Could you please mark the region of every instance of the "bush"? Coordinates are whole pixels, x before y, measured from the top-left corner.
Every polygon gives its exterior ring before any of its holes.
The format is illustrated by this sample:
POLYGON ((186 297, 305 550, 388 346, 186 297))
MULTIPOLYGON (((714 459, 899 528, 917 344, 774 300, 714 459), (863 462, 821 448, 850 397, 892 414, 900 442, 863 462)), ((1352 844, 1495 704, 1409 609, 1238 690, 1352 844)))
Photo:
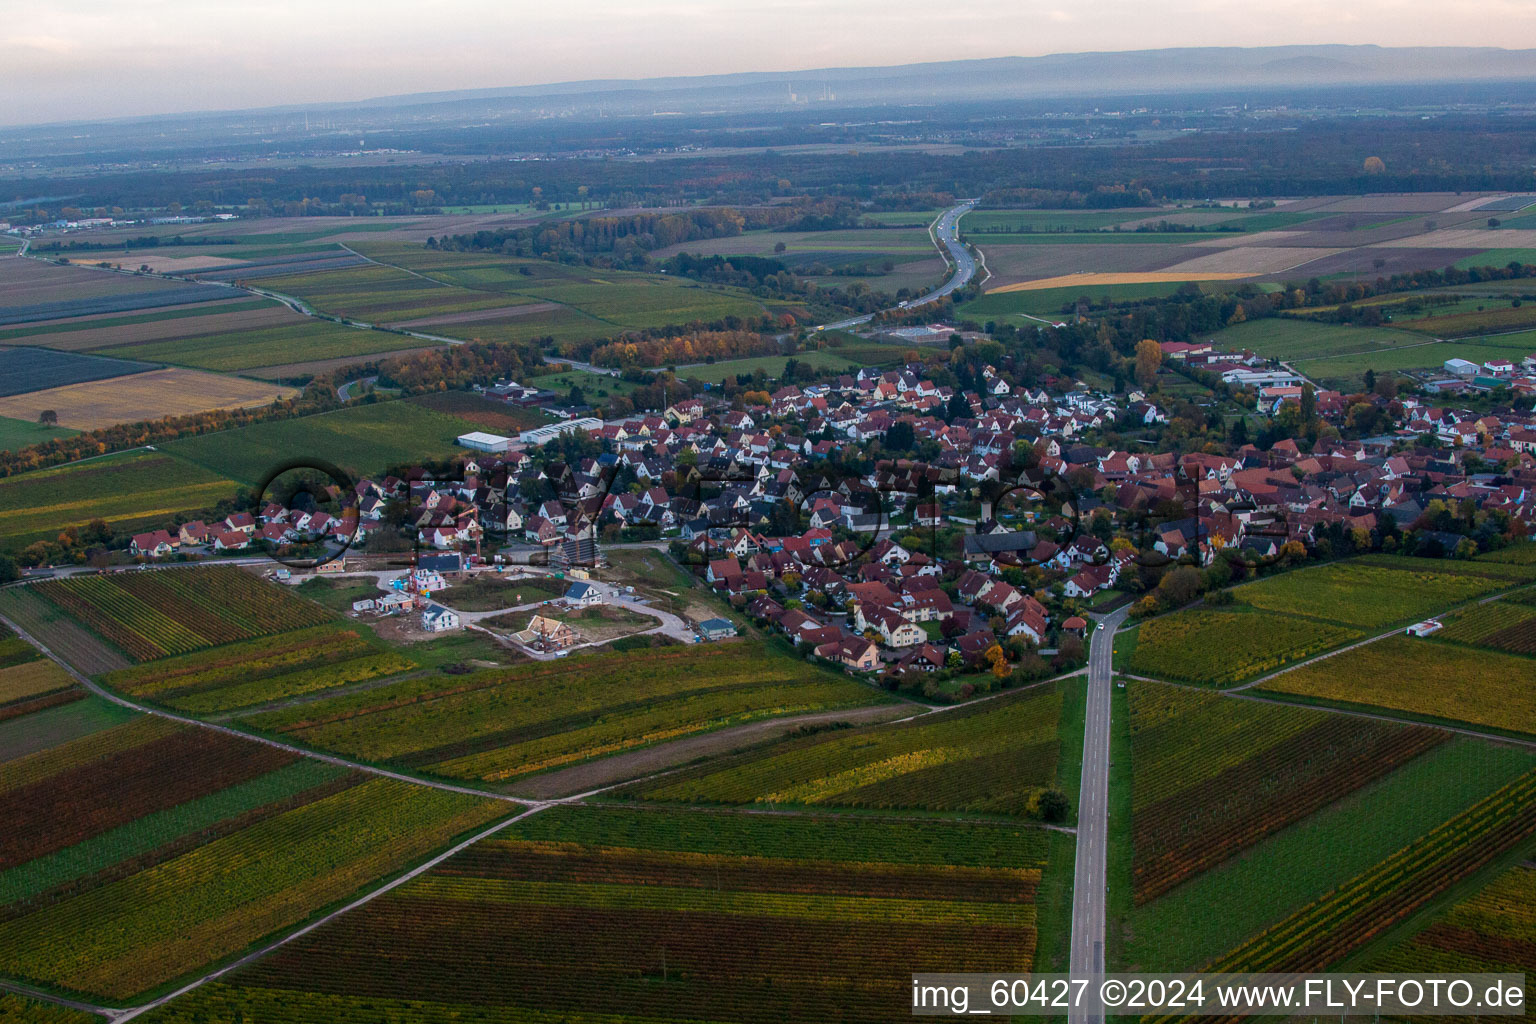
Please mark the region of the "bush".
POLYGON ((1067 820, 1071 807, 1068 797, 1060 790, 1052 788, 1044 791, 1040 794, 1037 802, 1038 814, 1041 820, 1053 823, 1059 823, 1067 820))

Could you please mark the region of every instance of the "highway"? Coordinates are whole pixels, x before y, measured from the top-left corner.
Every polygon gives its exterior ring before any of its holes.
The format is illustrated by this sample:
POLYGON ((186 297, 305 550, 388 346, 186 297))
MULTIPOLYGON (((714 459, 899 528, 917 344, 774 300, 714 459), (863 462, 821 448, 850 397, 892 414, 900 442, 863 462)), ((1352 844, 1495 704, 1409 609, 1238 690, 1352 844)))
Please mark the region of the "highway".
MULTIPOLYGON (((960 240, 958 227, 960 219, 974 208, 977 199, 966 200, 943 212, 930 227, 930 232, 946 261, 954 270, 944 284, 923 295, 900 304, 894 310, 915 308, 937 300, 966 285, 976 273, 976 261, 960 240)), ((874 313, 819 326, 816 330, 840 330, 866 323, 873 319, 874 313)))
MULTIPOLYGON (((1077 978, 1104 972, 1103 954, 1107 912, 1108 787, 1111 750, 1110 740, 1114 634, 1127 615, 1127 606, 1102 619, 1103 629, 1094 631, 1087 674, 1087 700, 1082 774, 1079 800, 1070 958, 1070 973, 1077 978)), ((1096 1024, 1103 1019, 1101 1009, 1086 1006, 1069 1013, 1070 1024, 1096 1024)))

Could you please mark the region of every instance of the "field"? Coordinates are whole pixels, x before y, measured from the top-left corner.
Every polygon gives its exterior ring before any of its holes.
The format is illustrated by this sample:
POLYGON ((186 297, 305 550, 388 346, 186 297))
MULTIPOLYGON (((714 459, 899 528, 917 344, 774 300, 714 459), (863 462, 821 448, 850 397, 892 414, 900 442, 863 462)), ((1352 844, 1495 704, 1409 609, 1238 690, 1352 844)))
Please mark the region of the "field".
POLYGON ((1536 654, 1536 608, 1506 601, 1497 601, 1477 605, 1457 614, 1434 638, 1438 640, 1459 642, 1522 654, 1536 654))
POLYGON ((0 624, 0 722, 6 722, 83 699, 87 694, 68 674, 53 661, 42 657, 34 648, 4 626, 0 624))
POLYGON ((78 431, 60 427, 39 425, 36 421, 29 421, 0 417, 0 450, 15 451, 53 439, 74 436, 78 431))
MULTIPOLYGON (((1536 972, 1536 868, 1528 864, 1512 868, 1479 891, 1439 913, 1412 934, 1366 960, 1361 969, 1381 973, 1477 972, 1526 974, 1528 1007, 1536 972)), ((1470 1024, 1472 1017, 1448 1018, 1458 1024, 1470 1024)))
POLYGON ((479 429, 508 436, 552 422, 552 417, 541 410, 524 408, 491 399, 466 391, 446 391, 431 393, 407 400, 427 409, 452 416, 479 429))
POLYGON ((473 424, 404 400, 351 407, 295 419, 264 422, 227 431, 186 438, 160 446, 164 452, 230 476, 246 484, 257 484, 278 466, 296 459, 321 459, 357 474, 378 473, 392 465, 448 456, 456 452, 455 437, 475 429, 473 424))
POLYGON ((34 259, 0 259, 0 326, 19 325, 74 317, 194 304, 228 298, 223 290, 78 267, 62 266, 34 259))
POLYGON ((1281 615, 1238 612, 1200 608, 1157 617, 1140 626, 1135 650, 1127 667, 1137 674, 1218 686, 1233 684, 1362 637, 1361 632, 1324 622, 1281 615))
POLYGON ((93 381, 104 380, 156 369, 149 363, 33 348, 0 348, 0 398, 93 381))
POLYGON ((573 387, 581 389, 586 401, 603 400, 610 396, 627 396, 640 386, 636 383, 615 377, 584 370, 573 369, 556 373, 540 373, 529 379, 528 385, 556 392, 564 398, 573 387))
POLYGON ((1134 769, 1132 791, 1135 903, 1147 903, 1338 799, 1377 780, 1448 739, 1447 733, 1426 727, 1394 725, 1318 711, 1224 698, 1212 693, 1154 683, 1132 682, 1129 690, 1131 752, 1134 769))
POLYGON ((1528 775, 1536 761, 1530 752, 1466 739, 1451 739, 1370 784, 1349 794, 1159 897, 1129 911, 1122 924, 1125 970, 1194 970, 1223 956, 1320 898, 1363 874, 1515 780, 1528 775))
POLYGON ((679 376, 688 379, 717 384, 741 374, 752 375, 760 370, 773 380, 782 375, 786 362, 790 359, 796 360, 800 365, 820 372, 849 370, 860 365, 831 351, 809 351, 790 356, 769 356, 722 361, 711 364, 679 367, 679 376))
POLYGON ((219 409, 243 408, 267 404, 297 394, 292 388, 182 368, 166 368, 0 398, 0 416, 35 421, 43 409, 56 411, 60 425, 83 430, 219 409))
POLYGON ((416 663, 352 629, 323 624, 273 637, 234 643, 210 650, 152 662, 106 675, 101 682, 124 693, 190 713, 223 712, 398 674, 417 668, 416 663))
POLYGON ((1349 879, 1216 961, 1209 969, 1216 971, 1300 972, 1325 970, 1411 915, 1447 889, 1536 836, 1536 770, 1510 782, 1471 807, 1409 843, 1369 869, 1349 879))
POLYGON ((82 526, 99 517, 115 528, 125 530, 166 523, 174 513, 205 508, 234 495, 238 485, 215 471, 196 466, 157 452, 130 452, 0 479, 0 534, 6 546, 17 550, 39 539, 51 539, 65 526, 82 526))
POLYGON ((422 347, 421 339, 386 332, 365 330, 306 317, 301 323, 251 330, 235 330, 113 349, 112 353, 209 370, 228 372, 250 370, 293 363, 355 357, 359 361, 370 354, 422 347))
POLYGON ((746 642, 697 648, 674 647, 582 658, 579 672, 560 662, 539 663, 457 677, 413 679, 247 719, 251 727, 294 738, 311 746, 446 776, 497 782, 731 725, 802 712, 855 707, 883 702, 879 693, 746 642))
POLYGON ((324 610, 284 593, 281 588, 234 567, 120 573, 107 576, 81 576, 32 584, 31 592, 50 602, 140 662, 238 641, 291 631, 326 621, 330 616, 324 610))
POLYGON ((1264 684, 1269 692, 1353 705, 1394 710, 1438 720, 1460 722, 1510 732, 1536 734, 1536 661, 1522 656, 1395 635, 1281 675, 1264 684))
POLYGON ((476 1022, 567 1019, 633 1021, 692 1019, 749 1024, 825 1021, 889 1021, 905 1014, 910 972, 928 970, 1030 970, 1035 957, 1048 851, 1064 838, 1020 827, 926 821, 803 817, 781 819, 725 813, 634 811, 570 807, 538 813, 477 844, 407 885, 229 977, 178 1000, 145 1020, 160 1024, 239 1019, 285 1022, 352 1019, 476 1022))
POLYGON ((234 737, 143 716, 10 762, 0 794, 10 828, 0 849, 0 960, 13 978, 114 1001, 127 1000, 236 952, 442 847, 451 838, 508 812, 505 803, 368 777, 234 737))
POLYGON ((1456 564, 1414 560, 1395 560, 1383 564, 1360 560, 1335 563, 1281 574, 1233 589, 1237 601, 1268 612, 1293 613, 1364 629, 1377 629, 1400 623, 1406 624, 1434 612, 1461 604, 1511 584, 1514 580, 1493 578, 1462 569, 1456 564))
POLYGON ((647 800, 729 804, 842 806, 878 809, 919 809, 1017 815, 1029 814, 1040 791, 1055 786, 1061 743, 1058 732, 1063 695, 1053 689, 993 700, 972 707, 891 726, 826 732, 679 773, 636 789, 647 800))

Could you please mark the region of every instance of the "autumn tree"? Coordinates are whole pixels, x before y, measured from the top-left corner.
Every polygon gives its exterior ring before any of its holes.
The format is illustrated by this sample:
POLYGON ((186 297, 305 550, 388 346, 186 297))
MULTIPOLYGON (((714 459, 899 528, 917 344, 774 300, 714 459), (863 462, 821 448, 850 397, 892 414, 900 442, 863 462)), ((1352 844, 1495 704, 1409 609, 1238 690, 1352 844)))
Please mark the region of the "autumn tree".
POLYGON ((983 652, 986 659, 990 664, 993 676, 999 680, 1007 678, 1012 671, 1007 660, 1006 654, 999 644, 994 643, 983 652))
POLYGON ((1152 339, 1144 339, 1136 346, 1135 363, 1135 375, 1138 382, 1149 388, 1154 382, 1162 361, 1162 349, 1158 342, 1152 339))
POLYGON ((56 411, 51 409, 45 409, 40 412, 38 418, 38 424, 46 426, 56 426, 58 423, 58 415, 56 411))
POLYGON ((1363 171, 1368 175, 1379 175, 1385 172, 1385 165, 1383 160, 1377 156, 1371 156, 1366 158, 1363 164, 1363 171))

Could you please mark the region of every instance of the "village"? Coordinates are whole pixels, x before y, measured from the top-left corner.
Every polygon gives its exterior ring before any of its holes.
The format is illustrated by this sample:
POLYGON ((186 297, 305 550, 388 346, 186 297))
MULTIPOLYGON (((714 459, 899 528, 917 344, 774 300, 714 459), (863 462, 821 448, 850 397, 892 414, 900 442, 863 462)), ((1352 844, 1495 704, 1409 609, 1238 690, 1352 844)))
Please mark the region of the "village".
MULTIPOLYGON (((1086 615, 1135 601, 1145 614, 1231 580, 1304 560, 1374 550, 1465 557, 1536 520, 1536 416, 1435 406, 1423 393, 1340 395, 1251 353, 1216 353, 1209 345, 1161 343, 1163 369, 1219 381, 1243 404, 1275 422, 1305 416, 1324 428, 1315 440, 1161 451, 1172 410, 1150 386, 1115 395, 1080 387, 1022 387, 989 365, 980 368, 977 390, 959 391, 926 378, 922 362, 779 387, 762 403, 700 395, 614 422, 578 416, 510 438, 479 431, 458 438, 466 453, 448 474, 424 469, 358 482, 349 494, 231 514, 219 522, 193 521, 135 536, 127 553, 140 560, 318 552, 321 574, 404 533, 412 538, 415 567, 395 577, 393 592, 357 614, 419 613, 424 631, 463 628, 463 613, 433 600, 445 573, 546 572, 572 581, 561 603, 580 606, 597 594, 606 551, 638 546, 664 552, 719 597, 722 610, 782 635, 803 654, 862 673, 906 680, 1072 667, 1083 658, 1086 615), (1161 580, 1178 563, 1199 577, 1174 595, 1161 580), (1098 444, 1109 433, 1136 444, 1098 444)), ((535 615, 511 637, 535 656, 553 656, 583 641, 562 621, 535 615)), ((672 630, 683 640, 721 639, 737 632, 728 618, 712 616, 672 630)), ((483 392, 497 401, 523 401, 530 390, 507 381, 483 392)), ((1489 366, 1454 380, 1478 388, 1513 367, 1489 366)))

